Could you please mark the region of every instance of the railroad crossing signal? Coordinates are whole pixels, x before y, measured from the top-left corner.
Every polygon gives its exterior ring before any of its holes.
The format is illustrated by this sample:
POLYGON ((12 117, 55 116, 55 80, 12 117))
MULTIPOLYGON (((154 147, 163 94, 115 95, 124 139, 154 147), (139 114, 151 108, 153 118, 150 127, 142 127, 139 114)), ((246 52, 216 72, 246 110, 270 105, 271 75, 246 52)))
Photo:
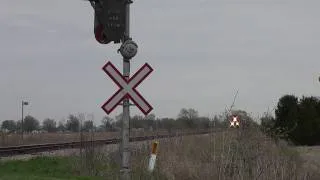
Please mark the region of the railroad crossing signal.
POLYGON ((136 89, 136 88, 153 70, 149 64, 145 63, 130 79, 123 76, 116 68, 111 62, 107 62, 107 64, 102 68, 114 82, 118 85, 119 89, 116 93, 103 104, 102 109, 108 114, 110 114, 116 107, 121 102, 126 98, 127 98, 131 99, 138 108, 146 115, 153 109, 152 107, 142 96, 136 89))
POLYGON ((120 43, 120 40, 123 38, 124 34, 125 27, 126 5, 126 0, 103 0, 103 7, 104 9, 103 14, 104 18, 103 19, 103 23, 105 26, 105 32, 108 37, 110 40, 115 42, 116 43, 120 43))
POLYGON ((94 32, 100 34, 102 30, 104 35, 105 40, 104 44, 107 44, 113 41, 115 43, 120 43, 122 38, 125 36, 125 22, 127 14, 126 8, 126 4, 129 3, 128 0, 89 0, 94 7, 95 11, 95 28, 99 26, 99 32, 94 32))

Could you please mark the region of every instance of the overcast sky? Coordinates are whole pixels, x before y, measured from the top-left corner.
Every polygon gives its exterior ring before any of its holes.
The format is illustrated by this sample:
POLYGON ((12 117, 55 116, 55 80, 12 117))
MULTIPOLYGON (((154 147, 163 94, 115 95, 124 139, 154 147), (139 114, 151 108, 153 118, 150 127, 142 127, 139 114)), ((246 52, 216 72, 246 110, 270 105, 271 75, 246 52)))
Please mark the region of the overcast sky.
MULTIPOLYGON (((239 89, 239 95, 236 102, 236 107, 258 115, 274 107, 280 97, 287 93, 300 95, 320 95, 320 83, 316 80, 320 73, 320 21, 319 0, 172 0, 136 0, 131 7, 131 35, 139 46, 138 54, 132 61, 132 73, 147 61, 155 70, 138 88, 139 91, 154 108, 152 112, 161 117, 176 117, 182 107, 197 109, 201 115, 208 116, 222 111, 231 104, 236 90, 239 89)), ((101 45, 95 41, 93 31, 93 10, 88 2, 80 0, 0 0, 0 119, 21 119, 21 100, 29 101, 30 105, 25 108, 25 112, 41 120, 48 117, 58 120, 65 118, 71 113, 93 113, 97 123, 106 114, 100 107, 118 88, 100 68, 109 60, 122 71, 121 55, 116 53, 119 44, 101 45)), ((142 114, 136 107, 132 107, 131 114, 142 114)), ((123 110, 120 106, 110 116, 115 116, 123 110)))

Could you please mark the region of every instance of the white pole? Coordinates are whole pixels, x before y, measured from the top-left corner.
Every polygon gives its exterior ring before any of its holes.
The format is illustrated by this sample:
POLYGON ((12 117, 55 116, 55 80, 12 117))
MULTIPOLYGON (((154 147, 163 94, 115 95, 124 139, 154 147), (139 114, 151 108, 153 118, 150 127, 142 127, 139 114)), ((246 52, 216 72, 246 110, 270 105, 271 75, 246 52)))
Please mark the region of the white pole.
POLYGON ((151 155, 149 161, 148 171, 151 172, 153 172, 155 166, 157 153, 158 148, 158 144, 159 144, 156 140, 154 143, 153 141, 151 155))

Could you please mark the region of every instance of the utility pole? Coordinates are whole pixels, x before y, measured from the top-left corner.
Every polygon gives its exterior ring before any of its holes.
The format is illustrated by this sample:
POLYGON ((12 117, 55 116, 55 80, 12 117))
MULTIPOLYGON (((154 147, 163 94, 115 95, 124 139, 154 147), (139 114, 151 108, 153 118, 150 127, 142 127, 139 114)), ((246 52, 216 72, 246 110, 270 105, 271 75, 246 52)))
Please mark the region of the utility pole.
POLYGON ((22 144, 24 144, 23 141, 24 141, 23 134, 23 127, 24 113, 23 109, 24 105, 24 103, 22 100, 22 113, 21 126, 21 140, 22 144))
POLYGON ((21 127, 21 136, 22 144, 24 144, 23 140, 24 142, 23 132, 24 134, 24 106, 30 104, 27 102, 22 100, 22 112, 21 127))
MULTIPOLYGON (((122 124, 121 139, 120 150, 121 162, 120 179, 123 180, 130 180, 130 146, 129 142, 130 132, 130 105, 129 98, 125 98, 123 102, 123 109, 122 124)), ((124 45, 127 40, 130 40, 130 3, 133 3, 129 0, 127 0, 126 3, 125 12, 126 10, 125 17, 125 29, 123 38, 122 42, 123 44, 121 45, 124 45)), ((133 57, 125 57, 123 54, 123 76, 128 80, 130 77, 130 59, 133 57)))

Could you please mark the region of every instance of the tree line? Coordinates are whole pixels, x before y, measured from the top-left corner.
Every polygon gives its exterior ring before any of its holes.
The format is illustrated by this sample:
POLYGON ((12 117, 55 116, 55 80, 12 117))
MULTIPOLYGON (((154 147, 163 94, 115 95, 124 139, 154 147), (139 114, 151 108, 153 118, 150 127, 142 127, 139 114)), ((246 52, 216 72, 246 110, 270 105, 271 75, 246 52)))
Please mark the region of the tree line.
MULTIPOLYGON (((150 114, 146 116, 136 115, 130 117, 130 126, 131 128, 147 130, 165 129, 169 131, 180 129, 204 129, 209 128, 211 124, 217 126, 223 126, 222 117, 215 116, 214 118, 204 117, 199 115, 198 111, 192 108, 182 108, 178 114, 177 118, 157 118, 154 114, 150 114)), ((122 118, 122 114, 115 116, 115 118, 108 116, 103 117, 101 121, 101 125, 96 125, 90 120, 83 120, 83 117, 71 114, 68 117, 66 121, 61 121, 57 122, 56 120, 48 118, 44 120, 40 124, 40 121, 34 117, 29 115, 24 118, 23 125, 23 132, 31 132, 37 130, 43 130, 49 132, 63 132, 67 131, 71 132, 88 131, 117 131, 121 128, 122 118)), ((1 125, 1 128, 6 130, 10 132, 17 132, 21 131, 21 120, 16 121, 14 120, 4 120, 1 125)))
POLYGON ((313 96, 304 96, 299 98, 294 95, 288 95, 288 94, 281 97, 278 102, 273 116, 271 113, 266 113, 261 119, 261 126, 262 130, 271 136, 276 138, 280 138, 285 139, 297 145, 320 145, 320 98, 313 96))
MULTIPOLYGON (((170 131, 185 129, 205 129, 213 127, 222 128, 229 128, 230 115, 234 114, 239 116, 241 127, 246 127, 250 125, 258 126, 264 132, 268 135, 276 139, 282 138, 291 142, 297 145, 313 145, 320 144, 320 98, 312 96, 304 96, 300 98, 293 95, 285 95, 280 97, 275 108, 275 113, 268 112, 260 119, 260 123, 245 111, 241 110, 234 110, 230 112, 227 111, 211 118, 198 115, 198 111, 192 108, 182 108, 176 118, 157 118, 154 113, 146 116, 136 115, 130 117, 130 127, 134 129, 152 130, 163 129, 170 131)), ((101 125, 96 125, 91 121, 79 116, 70 114, 66 121, 58 121, 48 118, 41 122, 30 115, 25 117, 23 126, 24 132, 31 132, 35 130, 43 130, 49 132, 63 132, 67 131, 71 132, 88 131, 120 131, 122 120, 122 114, 117 115, 115 118, 108 116, 103 117, 101 121, 101 125)), ((1 128, 11 132, 17 132, 21 131, 21 121, 6 120, 1 123, 1 128)))

